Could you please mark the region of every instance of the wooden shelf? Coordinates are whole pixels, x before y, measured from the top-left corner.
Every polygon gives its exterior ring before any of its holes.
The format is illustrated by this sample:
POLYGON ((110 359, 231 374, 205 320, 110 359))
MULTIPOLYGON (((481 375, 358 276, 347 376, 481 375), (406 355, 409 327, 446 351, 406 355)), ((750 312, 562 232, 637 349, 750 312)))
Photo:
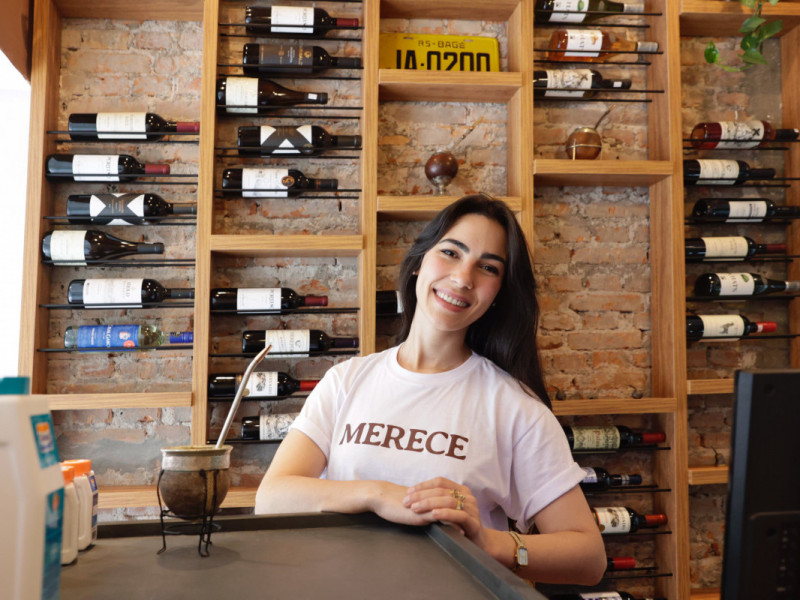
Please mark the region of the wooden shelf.
POLYGON ((721 593, 719 588, 699 588, 691 590, 690 597, 691 600, 720 600, 720 593, 721 593))
POLYGON ((517 0, 501 0, 490 2, 471 3, 467 8, 462 0, 440 0, 433 2, 426 0, 380 0, 380 12, 382 18, 449 19, 460 19, 498 21, 507 21, 520 2, 517 0))
MULTIPOLYGON (((740 36, 739 30, 743 22, 752 12, 744 7, 737 1, 723 2, 719 0, 682 0, 680 18, 680 32, 682 36, 740 36)), ((768 19, 780 19, 784 22, 780 36, 800 24, 800 3, 784 1, 775 6, 765 2, 761 15, 768 19)))
POLYGON ((522 86, 522 72, 467 72, 423 71, 388 69, 380 69, 378 74, 379 86, 379 99, 383 101, 410 101, 507 103, 522 86))
POLYGON ((190 407, 192 403, 192 391, 179 392, 132 393, 108 394, 51 394, 43 395, 47 400, 51 410, 77 410, 107 408, 149 408, 172 407, 190 407))
POLYGON ((708 379, 706 380, 687 380, 687 395, 716 394, 734 394, 734 379, 708 379))
MULTIPOLYGON (((105 509, 158 506, 158 498, 155 485, 148 486, 119 486, 99 487, 98 508, 105 509)), ((254 507, 256 488, 234 487, 229 490, 222 504, 222 508, 231 508, 254 507)))
MULTIPOLYGON (((460 196, 412 195, 407 196, 378 196, 377 200, 378 214, 382 216, 403 220, 429 220, 445 207, 457 200, 460 196)), ((523 206, 520 197, 499 197, 498 199, 503 200, 513 212, 519 212, 523 206)))
POLYGON ((616 414, 672 413, 677 410, 677 398, 642 398, 640 399, 591 399, 556 401, 552 402, 553 413, 557 416, 616 414))
POLYGON ((729 468, 726 466, 718 467, 689 467, 689 477, 688 481, 690 485, 726 484, 728 481, 728 474, 729 468))
POLYGON ((576 161, 565 159, 534 159, 534 185, 581 186, 649 186, 665 179, 674 174, 674 165, 669 161, 626 161, 584 160, 576 161))
POLYGON ((143 0, 136 2, 131 2, 127 0, 93 0, 89 2, 82 0, 53 0, 61 17, 77 18, 141 20, 158 20, 203 21, 203 0, 143 0))
POLYGON ((363 248, 364 244, 362 236, 351 235, 261 235, 212 235, 210 241, 210 251, 222 254, 250 256, 357 256, 363 248))

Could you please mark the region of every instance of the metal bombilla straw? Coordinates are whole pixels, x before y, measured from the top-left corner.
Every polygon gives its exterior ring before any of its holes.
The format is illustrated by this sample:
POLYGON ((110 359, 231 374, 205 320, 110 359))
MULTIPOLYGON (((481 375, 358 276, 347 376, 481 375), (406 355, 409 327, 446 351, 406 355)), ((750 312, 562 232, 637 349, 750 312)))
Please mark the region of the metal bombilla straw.
POLYGON ((238 388, 227 417, 216 444, 215 448, 220 449, 226 438, 233 421, 234 416, 240 404, 242 397, 247 394, 246 386, 251 374, 255 368, 265 357, 271 349, 271 345, 268 345, 258 353, 249 364, 245 371, 238 388))

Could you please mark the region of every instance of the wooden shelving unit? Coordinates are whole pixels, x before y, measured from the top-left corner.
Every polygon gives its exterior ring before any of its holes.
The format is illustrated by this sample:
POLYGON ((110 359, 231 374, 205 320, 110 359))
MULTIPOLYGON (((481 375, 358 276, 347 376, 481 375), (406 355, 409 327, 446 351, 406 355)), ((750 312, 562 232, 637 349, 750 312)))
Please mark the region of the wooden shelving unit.
POLYGON ((695 485, 720 484, 726 484, 728 480, 728 466, 723 466, 719 467, 689 467, 689 485, 695 485))

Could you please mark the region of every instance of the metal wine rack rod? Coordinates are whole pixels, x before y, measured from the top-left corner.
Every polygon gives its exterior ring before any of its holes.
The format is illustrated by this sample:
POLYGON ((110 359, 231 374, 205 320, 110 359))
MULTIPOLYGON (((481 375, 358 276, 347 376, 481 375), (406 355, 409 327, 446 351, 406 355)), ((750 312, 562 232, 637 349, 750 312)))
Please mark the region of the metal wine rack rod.
POLYGON ((191 350, 194 346, 190 344, 174 344, 174 345, 143 347, 136 347, 132 348, 124 347, 88 348, 37 348, 36 352, 49 353, 120 353, 150 351, 187 350, 191 350))
POLYGON ((47 259, 43 259, 41 263, 56 266, 76 266, 99 267, 123 267, 127 268, 134 267, 148 268, 159 267, 195 267, 195 259, 175 259, 155 260, 151 259, 133 260, 85 260, 80 262, 86 264, 75 264, 80 261, 54 261, 47 259))
MULTIPOLYGON (((196 217, 192 216, 174 215, 167 216, 139 217, 144 222, 135 224, 129 223, 123 226, 139 227, 144 226, 196 226, 196 217)), ((71 217, 63 216, 43 216, 42 218, 47 220, 53 225, 76 225, 121 226, 102 223, 95 223, 93 219, 97 218, 87 216, 83 217, 75 216, 71 217)), ((129 215, 103 215, 103 218, 118 219, 131 219, 136 218, 129 215)))
POLYGON ((235 315, 256 315, 275 316, 301 314, 336 314, 357 313, 360 309, 357 307, 342 307, 310 308, 304 307, 295 309, 265 310, 251 310, 247 311, 232 309, 210 310, 212 315, 220 315, 224 314, 235 315))
POLYGON ((154 303, 138 306, 121 304, 115 305, 111 304, 99 305, 73 304, 39 304, 39 307, 51 310, 118 310, 122 309, 129 310, 136 310, 156 308, 194 308, 194 302, 175 301, 177 302, 164 302, 154 303))
MULTIPOLYGON (((349 356, 358 355, 361 350, 355 349, 338 349, 334 351, 319 351, 297 352, 288 352, 270 353, 270 358, 283 358, 287 359, 298 358, 309 358, 326 356, 326 357, 349 356)), ((217 358, 240 358, 251 359, 256 356, 256 352, 250 353, 209 353, 208 357, 217 358)))
POLYGON ((711 297, 701 296, 687 296, 686 302, 698 302, 702 303, 711 302, 747 302, 767 300, 789 300, 800 297, 800 293, 780 293, 776 294, 767 294, 748 296, 737 296, 723 295, 711 297))

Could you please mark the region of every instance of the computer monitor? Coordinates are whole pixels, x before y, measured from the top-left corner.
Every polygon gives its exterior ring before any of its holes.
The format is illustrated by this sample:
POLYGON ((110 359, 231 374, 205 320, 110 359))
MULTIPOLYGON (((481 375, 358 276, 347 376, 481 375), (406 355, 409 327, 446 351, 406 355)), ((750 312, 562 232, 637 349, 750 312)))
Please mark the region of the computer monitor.
POLYGON ((742 371, 736 373, 736 392, 727 502, 721 595, 721 600, 784 600, 800 598, 800 370, 742 371))

